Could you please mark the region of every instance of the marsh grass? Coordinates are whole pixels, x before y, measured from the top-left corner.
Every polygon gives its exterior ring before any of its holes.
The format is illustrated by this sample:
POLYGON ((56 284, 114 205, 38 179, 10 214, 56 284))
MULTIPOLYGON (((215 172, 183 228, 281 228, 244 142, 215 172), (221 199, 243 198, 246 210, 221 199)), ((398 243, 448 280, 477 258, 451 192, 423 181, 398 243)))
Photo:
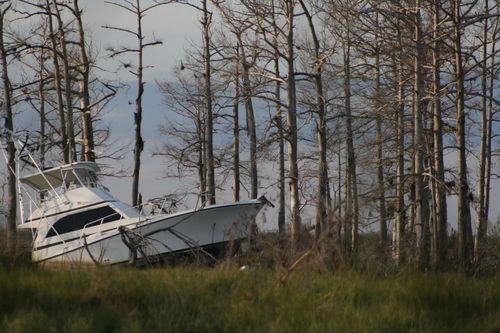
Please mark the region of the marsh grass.
POLYGON ((396 268, 384 252, 368 241, 355 262, 350 262, 333 243, 315 247, 312 240, 294 251, 287 241, 275 235, 260 238, 258 250, 238 256, 229 256, 222 262, 208 265, 200 262, 142 269, 104 267, 93 270, 74 270, 54 271, 38 269, 23 252, 15 253, 0 249, 0 332, 13 333, 36 332, 286 332, 500 332, 500 278, 496 263, 474 273, 432 272, 424 274, 400 267, 396 268), (250 265, 250 270, 239 270, 240 265, 256 262, 260 265, 250 265), (298 258, 304 258, 297 266, 298 258))
POLYGON ((500 277, 478 278, 457 274, 441 274, 377 277, 364 273, 347 272, 337 273, 312 272, 307 269, 297 269, 283 284, 279 283, 284 271, 277 269, 261 268, 242 272, 234 266, 199 267, 179 266, 141 270, 127 269, 102 269, 90 271, 50 271, 26 269, 0 271, 0 332, 7 332, 406 332, 500 332, 500 277))

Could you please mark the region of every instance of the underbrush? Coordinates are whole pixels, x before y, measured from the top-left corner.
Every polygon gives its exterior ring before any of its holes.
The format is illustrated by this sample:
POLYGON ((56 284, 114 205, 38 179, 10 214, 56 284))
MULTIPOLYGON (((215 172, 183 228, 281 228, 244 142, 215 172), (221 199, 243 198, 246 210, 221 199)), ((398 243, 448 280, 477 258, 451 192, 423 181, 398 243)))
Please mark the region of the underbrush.
POLYGON ((328 273, 337 272, 347 272, 354 271, 375 276, 396 276, 431 272, 438 273, 450 273, 459 272, 478 277, 494 276, 500 273, 500 233, 490 234, 481 247, 480 256, 467 266, 457 258, 458 246, 454 235, 449 236, 447 242, 446 259, 438 263, 429 258, 429 265, 423 269, 418 264, 414 246, 414 240, 409 239, 405 240, 403 260, 399 262, 395 259, 392 243, 380 244, 379 235, 375 233, 359 234, 357 250, 353 253, 349 243, 344 243, 334 236, 317 239, 305 231, 297 242, 291 242, 289 234, 265 233, 259 235, 252 246, 242 254, 232 257, 226 257, 226 259, 241 266, 256 264, 271 268, 292 271, 298 266, 311 271, 328 273))
POLYGON ((15 242, 13 246, 10 242, 7 241, 7 230, 0 229, 0 271, 9 269, 30 268, 34 268, 35 266, 31 260, 31 253, 29 247, 30 243, 30 239, 25 234, 19 233, 15 242))

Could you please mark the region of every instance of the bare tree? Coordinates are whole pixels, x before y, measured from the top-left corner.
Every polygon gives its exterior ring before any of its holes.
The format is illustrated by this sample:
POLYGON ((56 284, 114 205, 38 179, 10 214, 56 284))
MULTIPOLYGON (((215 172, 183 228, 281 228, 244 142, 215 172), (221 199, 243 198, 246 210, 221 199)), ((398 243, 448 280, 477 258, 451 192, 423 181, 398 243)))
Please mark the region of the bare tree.
POLYGON ((414 201, 415 209, 414 225, 416 229, 417 244, 417 256, 418 264, 421 269, 427 269, 429 262, 429 246, 428 235, 429 221, 427 211, 427 200, 428 196, 426 195, 424 177, 424 161, 426 154, 425 144, 423 134, 424 127, 423 102, 424 91, 423 80, 423 57, 422 50, 423 46, 422 19, 421 8, 422 4, 421 0, 416 0, 415 5, 413 23, 414 21, 414 72, 415 76, 414 83, 414 92, 413 96, 414 102, 413 110, 414 116, 414 132, 413 141, 414 147, 415 197, 414 201))
MULTIPOLYGON (((87 161, 95 161, 94 136, 92 122, 89 87, 90 67, 90 61, 87 52, 82 15, 83 11, 79 7, 78 0, 73 0, 73 5, 72 12, 76 20, 78 39, 77 43, 80 59, 78 66, 77 65, 80 78, 78 79, 79 91, 80 108, 82 124, 82 160, 87 161)), ((107 97, 114 95, 114 91, 113 93, 107 97)))
POLYGON ((134 37, 137 43, 136 47, 129 47, 123 46, 117 49, 113 47, 108 48, 112 58, 129 53, 134 53, 137 57, 137 64, 134 66, 128 62, 124 62, 123 67, 130 68, 129 72, 133 74, 137 80, 137 91, 135 103, 136 109, 134 114, 135 134, 133 179, 132 190, 132 206, 138 205, 140 200, 139 185, 141 161, 141 154, 144 149, 144 142, 142 138, 142 118, 143 114, 142 99, 144 91, 143 70, 150 67, 143 64, 144 53, 145 49, 151 46, 162 44, 162 42, 157 40, 146 42, 143 30, 143 20, 147 12, 157 7, 167 3, 158 3, 142 8, 141 5, 141 0, 130 1, 126 0, 124 4, 106 1, 104 2, 120 8, 136 16, 136 30, 121 27, 117 27, 106 25, 105 28, 111 29, 123 32, 134 37))
POLYGON ((458 257, 463 266, 467 268, 471 261, 473 252, 473 245, 470 210, 470 193, 468 179, 467 157, 466 134, 467 133, 466 124, 465 91, 464 52, 464 47, 462 43, 463 28, 464 20, 462 11, 468 9, 463 7, 461 0, 450 0, 451 8, 449 15, 452 25, 453 32, 451 37, 453 48, 454 63, 453 76, 455 91, 454 101, 455 105, 456 137, 457 152, 458 192, 458 257))
POLYGON ((313 44, 313 57, 312 61, 314 68, 313 73, 311 77, 314 83, 316 95, 316 103, 315 107, 317 124, 318 160, 318 181, 316 209, 316 236, 318 240, 322 232, 329 231, 332 227, 326 225, 327 221, 327 211, 330 200, 328 194, 329 183, 327 159, 327 119, 325 98, 323 88, 323 68, 326 60, 331 53, 322 54, 321 46, 313 19, 313 17, 308 8, 303 0, 299 0, 300 5, 307 20, 311 37, 313 44))
MULTIPOLYGON (((159 126, 160 135, 166 136, 167 140, 154 150, 153 155, 164 156, 172 161, 167 167, 167 177, 176 177, 183 179, 194 176, 197 180, 196 185, 200 193, 204 193, 206 189, 205 154, 205 121, 204 82, 197 72, 193 70, 187 65, 182 64, 182 70, 177 69, 175 80, 171 81, 157 82, 162 94, 165 106, 177 116, 166 116, 167 123, 159 126)), ((200 197, 200 204, 204 202, 204 198, 200 197)))
POLYGON ((205 126, 205 145, 207 181, 207 193, 209 197, 209 204, 216 204, 215 189, 215 175, 214 146, 213 134, 214 132, 213 123, 212 96, 211 73, 211 56, 210 33, 210 29, 212 21, 212 13, 208 11, 208 0, 202 0, 202 18, 201 22, 202 26, 203 42, 203 59, 204 67, 205 89, 205 117, 206 121, 205 126))
POLYGON ((290 201, 292 234, 292 239, 296 241, 299 239, 301 228, 299 181, 298 152, 298 138, 297 115, 296 80, 295 79, 295 54, 294 50, 295 8, 298 3, 293 0, 285 0, 283 4, 286 23, 287 27, 286 34, 286 48, 284 56, 284 60, 287 65, 286 95, 287 109, 287 137, 288 165, 290 193, 291 203, 290 201))
MULTIPOLYGON (((266 47, 262 46, 260 50, 266 54, 271 63, 275 63, 276 55, 286 67, 286 75, 276 75, 276 65, 271 69, 265 66, 260 66, 252 73, 266 78, 274 82, 279 82, 285 85, 286 93, 285 103, 286 115, 286 127, 283 134, 287 144, 287 160, 288 164, 287 175, 290 197, 290 207, 291 235, 294 242, 299 239, 301 229, 300 202, 300 184, 299 171, 298 148, 297 95, 295 64, 296 60, 295 47, 295 20, 296 16, 295 9, 300 4, 293 0, 283 0, 264 4, 259 1, 246 1, 242 3, 246 9, 255 19, 254 31, 259 34, 266 47)), ((275 99, 280 97, 275 93, 273 97, 276 103, 281 104, 281 101, 275 99)))
POLYGON ((494 108, 495 70, 497 66, 495 59, 497 53, 496 48, 496 44, 499 39, 499 25, 500 21, 497 17, 493 19, 489 18, 490 14, 498 11, 499 5, 496 4, 491 8, 488 0, 484 0, 483 14, 487 17, 483 20, 482 35, 482 55, 480 67, 481 71, 481 137, 478 172, 477 195, 477 214, 475 236, 474 240, 475 250, 475 260, 478 261, 481 259, 484 243, 487 233, 491 179, 492 144, 493 108, 494 108))
MULTIPOLYGON (((283 110, 280 100, 281 92, 281 83, 277 79, 275 82, 275 89, 274 94, 276 109, 276 114, 274 118, 277 130, 278 150, 278 190, 279 194, 278 213, 278 228, 282 234, 285 230, 286 221, 285 218, 285 210, 286 206, 285 201, 285 195, 286 191, 285 186, 286 182, 285 173, 285 148, 284 137, 283 110)), ((280 73, 279 62, 279 57, 275 56, 274 59, 274 75, 278 78, 280 73)))
POLYGON ((7 42, 4 37, 6 16, 12 5, 9 1, 0 1, 0 55, 1 63, 3 96, 2 109, 5 123, 4 125, 6 130, 5 134, 5 138, 7 142, 7 162, 8 170, 7 197, 8 203, 7 218, 8 248, 13 251, 17 242, 16 224, 17 210, 17 201, 16 178, 17 165, 15 157, 16 151, 12 135, 14 128, 14 120, 12 106, 12 88, 9 76, 8 58, 12 56, 12 48, 10 50, 7 42))
POLYGON ((434 265, 438 267, 444 263, 446 254, 447 224, 447 209, 445 177, 444 167, 442 103, 441 104, 442 92, 441 75, 440 70, 442 62, 441 55, 442 46, 441 35, 441 11, 439 2, 434 2, 434 14, 432 20, 433 28, 432 69, 432 113, 433 135, 433 165, 431 165, 431 186, 434 211, 433 216, 433 225, 432 230, 433 234, 432 249, 432 257, 434 265))
POLYGON ((345 147, 346 169, 345 173, 346 185, 344 218, 343 220, 345 237, 344 240, 347 250, 353 252, 357 251, 359 231, 359 205, 357 172, 356 159, 356 152, 354 143, 356 134, 353 127, 353 114, 352 105, 353 95, 351 82, 352 78, 351 68, 352 68, 352 51, 354 23, 352 19, 356 9, 357 1, 348 1, 337 2, 333 5, 330 16, 335 24, 333 28, 335 33, 340 40, 342 47, 342 63, 343 85, 342 89, 343 93, 343 103, 342 107, 345 125, 345 147))
MULTIPOLYGON (((276 37, 271 43, 272 43, 270 58, 273 65, 272 76, 276 79, 273 81, 274 89, 272 97, 275 113, 272 119, 271 124, 277 129, 276 138, 278 146, 278 178, 277 182, 278 190, 278 226, 280 234, 286 232, 286 188, 285 133, 286 128, 283 121, 284 115, 284 107, 281 101, 282 80, 277 79, 280 78, 280 61, 279 42, 276 37)), ((270 13, 270 20, 274 35, 278 37, 279 29, 277 22, 277 12, 275 11, 276 5, 274 0, 271 0, 271 8, 274 8, 270 13)))
MULTIPOLYGON (((62 63, 62 73, 64 85, 63 89, 64 105, 66 109, 67 134, 68 144, 67 146, 68 150, 68 159, 67 163, 77 161, 77 155, 75 137, 75 129, 73 115, 72 76, 71 75, 70 54, 68 50, 68 42, 66 39, 65 25, 63 19, 63 15, 60 7, 56 0, 52 0, 53 13, 48 15, 53 15, 57 22, 57 26, 60 50, 61 53, 59 57, 62 63)), ((50 8, 50 4, 46 5, 50 8)), ((55 49, 54 52, 58 52, 55 49)))
MULTIPOLYGON (((382 69, 381 66, 380 33, 379 29, 376 29, 374 38, 375 48, 373 51, 375 56, 375 82, 374 93, 376 116, 375 114, 377 151, 377 173, 378 201, 380 237, 380 242, 382 246, 386 246, 388 242, 387 215, 385 192, 386 187, 385 183, 383 158, 384 144, 384 140, 382 131, 383 121, 383 116, 382 112, 383 107, 382 100, 381 73, 382 69)), ((378 11, 376 14, 376 22, 378 23, 379 19, 378 11)))
MULTIPOLYGON (((233 199, 235 202, 240 200, 240 138, 239 115, 239 103, 240 93, 239 89, 240 71, 240 65, 238 60, 235 66, 236 66, 234 76, 234 98, 235 102, 233 108, 233 199)), ((240 56, 239 51, 240 47, 239 45, 236 46, 237 60, 240 56)))

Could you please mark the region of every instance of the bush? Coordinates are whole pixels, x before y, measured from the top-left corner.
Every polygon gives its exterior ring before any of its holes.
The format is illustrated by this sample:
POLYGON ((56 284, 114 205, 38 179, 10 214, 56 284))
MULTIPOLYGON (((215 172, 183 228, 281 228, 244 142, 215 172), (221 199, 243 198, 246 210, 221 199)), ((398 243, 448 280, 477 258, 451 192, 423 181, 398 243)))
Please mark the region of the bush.
POLYGON ((10 242, 8 238, 7 230, 3 229, 0 232, 0 269, 27 268, 34 268, 36 265, 32 262, 31 255, 31 236, 23 232, 19 232, 16 236, 14 243, 15 244, 13 248, 9 247, 10 242))

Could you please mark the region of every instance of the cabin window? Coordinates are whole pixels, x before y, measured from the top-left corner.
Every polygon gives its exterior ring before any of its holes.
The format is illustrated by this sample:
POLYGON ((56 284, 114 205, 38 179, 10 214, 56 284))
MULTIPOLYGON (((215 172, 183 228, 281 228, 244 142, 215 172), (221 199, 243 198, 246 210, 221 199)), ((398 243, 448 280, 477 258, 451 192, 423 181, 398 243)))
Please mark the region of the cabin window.
POLYGON ((109 206, 101 207, 82 212, 80 212, 70 215, 64 217, 55 222, 53 226, 49 231, 45 237, 49 237, 82 229, 86 226, 87 227, 95 226, 100 224, 102 219, 102 223, 107 223, 121 219, 123 217, 109 206))

